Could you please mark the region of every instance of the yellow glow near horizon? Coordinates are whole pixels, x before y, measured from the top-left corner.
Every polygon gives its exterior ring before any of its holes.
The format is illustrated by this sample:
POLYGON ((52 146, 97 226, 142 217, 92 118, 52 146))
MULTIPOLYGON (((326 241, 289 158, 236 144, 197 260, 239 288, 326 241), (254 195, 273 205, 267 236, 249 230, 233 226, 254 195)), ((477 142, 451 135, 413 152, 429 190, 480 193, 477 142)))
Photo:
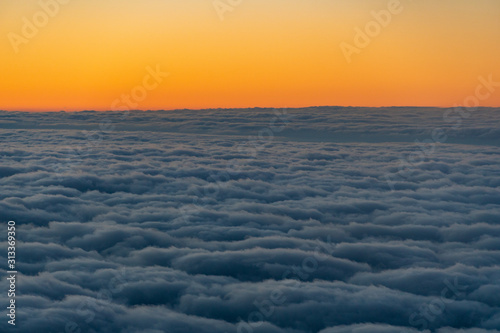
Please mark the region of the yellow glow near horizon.
MULTIPOLYGON (((500 1, 496 0, 400 0, 400 12, 391 15, 389 23, 369 38, 369 46, 355 44, 356 28, 364 29, 367 23, 374 21, 372 11, 388 10, 389 4, 398 0, 314 0, 244 0, 233 6, 226 0, 217 3, 227 3, 222 21, 214 6, 214 0, 84 0, 65 0, 63 5, 54 0, 27 0, 22 2, 6 1, 0 3, 0 66, 2 78, 0 82, 0 109, 39 111, 80 110, 109 110, 114 102, 142 83, 149 67, 159 67, 170 74, 155 89, 147 90, 147 97, 137 102, 137 109, 217 108, 248 107, 297 107, 323 105, 388 106, 392 105, 447 106, 462 104, 465 98, 474 94, 480 76, 500 82, 500 1), (58 3, 58 8, 50 6, 55 12, 45 22, 41 3, 50 4, 58 3), (347 60, 341 48, 343 42, 357 49, 347 60), (37 31, 27 35, 26 20, 32 24, 38 18, 37 31)), ((486 99, 480 101, 483 106, 500 106, 500 87, 486 99)))

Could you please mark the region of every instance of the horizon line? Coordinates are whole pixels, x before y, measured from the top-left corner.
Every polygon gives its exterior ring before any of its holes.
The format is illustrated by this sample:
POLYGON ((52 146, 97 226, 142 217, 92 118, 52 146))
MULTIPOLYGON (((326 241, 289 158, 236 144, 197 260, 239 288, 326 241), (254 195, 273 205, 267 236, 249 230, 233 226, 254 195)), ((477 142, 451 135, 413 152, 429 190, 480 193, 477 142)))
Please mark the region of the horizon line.
MULTIPOLYGON (((165 109, 141 109, 119 110, 95 110, 89 109, 67 110, 45 110, 13 109, 9 110, 5 109, 0 109, 0 112, 9 112, 32 113, 62 113, 97 112, 157 112, 166 111, 170 112, 179 111, 197 111, 220 110, 239 110, 262 109, 302 109, 325 108, 359 108, 370 109, 393 108, 423 108, 442 109, 465 108, 471 108, 463 105, 447 106, 414 106, 410 105, 402 106, 357 106, 327 105, 319 105, 317 106, 293 107, 262 107, 258 106, 250 107, 238 107, 230 108, 232 107, 209 108, 187 108, 165 109)), ((500 108, 500 106, 479 106, 475 109, 491 109, 500 108)))

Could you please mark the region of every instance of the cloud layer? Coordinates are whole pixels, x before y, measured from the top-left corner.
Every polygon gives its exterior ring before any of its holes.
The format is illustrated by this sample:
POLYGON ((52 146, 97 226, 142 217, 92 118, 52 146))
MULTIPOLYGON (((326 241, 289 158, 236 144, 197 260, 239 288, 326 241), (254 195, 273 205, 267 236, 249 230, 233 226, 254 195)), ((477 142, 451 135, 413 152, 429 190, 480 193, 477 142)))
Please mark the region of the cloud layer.
MULTIPOLYGON (((500 191, 498 110, 481 109, 457 125, 442 118, 445 109, 405 109, 320 108, 305 110, 229 110, 115 113, 55 113, 49 114, 1 113, 0 218, 18 222, 18 332, 324 332, 462 332, 471 333, 496 332, 500 325, 500 191), (447 140, 431 140, 437 127, 447 140)), ((0 327, 8 328, 4 319, 0 327)), ((0 285, 6 291, 5 280, 0 285)))

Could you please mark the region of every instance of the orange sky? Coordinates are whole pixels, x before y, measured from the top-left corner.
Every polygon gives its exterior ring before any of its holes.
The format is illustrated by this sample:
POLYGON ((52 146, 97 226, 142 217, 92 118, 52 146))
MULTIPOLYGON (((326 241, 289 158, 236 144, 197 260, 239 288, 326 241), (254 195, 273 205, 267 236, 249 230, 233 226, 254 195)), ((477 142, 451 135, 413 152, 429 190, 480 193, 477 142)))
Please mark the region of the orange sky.
MULTIPOLYGON (((135 92, 129 99, 136 109, 212 108, 251 107, 293 107, 322 105, 386 106, 390 105, 447 106, 462 104, 465 98, 474 94, 480 76, 489 77, 500 83, 500 0, 401 0, 398 7, 396 0, 241 0, 239 5, 229 6, 229 0, 62 0, 63 5, 54 0, 0 1, 0 109, 39 111, 80 110, 103 110, 127 108, 122 98, 135 92), (356 28, 365 29, 367 24, 373 29, 367 46, 355 42, 356 28), (384 27, 375 22, 372 11, 388 13, 391 7, 393 11, 384 27), (157 84, 149 75, 148 67, 170 73, 157 84), (346 59, 341 45, 358 48, 346 59), (213 4, 218 4, 229 11, 218 12, 213 4), (51 16, 44 12, 41 4, 53 11, 51 16), (34 23, 36 31, 28 29, 34 23), (144 88, 144 79, 149 89, 144 88)), ((500 107, 500 86, 480 105, 500 107)))

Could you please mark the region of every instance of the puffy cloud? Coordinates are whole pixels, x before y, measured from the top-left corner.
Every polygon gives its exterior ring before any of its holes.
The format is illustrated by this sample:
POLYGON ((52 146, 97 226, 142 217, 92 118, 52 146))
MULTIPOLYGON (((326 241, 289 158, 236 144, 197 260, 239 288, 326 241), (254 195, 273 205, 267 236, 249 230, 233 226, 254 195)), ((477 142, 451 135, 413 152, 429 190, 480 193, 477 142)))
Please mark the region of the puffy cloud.
MULTIPOLYGON (((457 128, 441 118, 444 110, 421 108, 400 109, 316 108, 284 111, 267 109, 139 112, 24 113, 0 112, 1 161, 0 170, 0 219, 17 221, 18 289, 18 332, 230 332, 293 333, 382 332, 495 333, 500 323, 500 229, 498 225, 500 197, 499 110, 480 108, 457 128), (447 134, 443 143, 432 142, 434 128, 447 134)), ((0 290, 7 290, 7 280, 0 281, 0 290)), ((4 319, 0 330, 9 329, 4 319)))

